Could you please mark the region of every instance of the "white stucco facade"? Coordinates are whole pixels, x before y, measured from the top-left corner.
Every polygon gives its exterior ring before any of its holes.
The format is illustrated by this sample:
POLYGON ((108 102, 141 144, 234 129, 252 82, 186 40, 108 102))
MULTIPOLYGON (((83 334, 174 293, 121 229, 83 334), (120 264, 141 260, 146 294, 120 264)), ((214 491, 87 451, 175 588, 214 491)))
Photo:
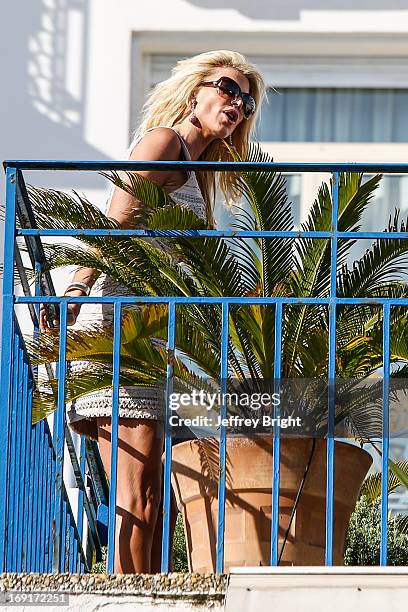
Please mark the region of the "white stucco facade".
MULTIPOLYGON (((242 0, 151 0, 147 2, 128 0, 18 0, 3 7, 0 25, 0 56, 2 60, 2 94, 0 98, 0 158, 5 159, 123 159, 143 103, 153 83, 167 76, 176 59, 216 48, 238 49, 258 64, 270 87, 367 87, 408 89, 408 7, 404 0, 357 2, 333 0, 328 5, 320 0, 299 0, 270 2, 259 0, 249 3, 242 0)), ((264 147, 279 161, 399 161, 408 159, 408 143, 264 142, 264 147)), ((26 180, 45 185, 83 190, 91 200, 104 207, 109 187, 96 173, 60 173, 26 173, 26 180)), ((303 175, 299 183, 301 218, 305 216, 317 186, 324 177, 303 175)), ((0 174, 0 192, 4 195, 4 174, 0 174)))
MULTIPOLYGON (((235 48, 259 62, 270 86, 347 86, 408 87, 408 8, 404 1, 348 2, 312 0, 273 3, 257 0, 249 4, 240 0, 183 0, 138 2, 134 0, 40 0, 28 2, 17 0, 2 7, 1 35, 2 81, 0 154, 2 158, 119 159, 123 157, 145 96, 151 83, 151 56, 172 57, 181 57, 216 48, 235 48)), ((404 144, 390 151, 388 147, 358 147, 348 154, 350 161, 362 156, 367 159, 406 159, 408 150, 404 144)), ((308 156, 307 148, 277 144, 268 146, 279 160, 308 156)), ((78 186, 94 192, 103 186, 95 177, 81 176, 78 186)), ((71 176, 51 176, 53 184, 69 187, 73 182, 71 176)), ((311 148, 311 160, 331 154, 322 149, 311 148)))

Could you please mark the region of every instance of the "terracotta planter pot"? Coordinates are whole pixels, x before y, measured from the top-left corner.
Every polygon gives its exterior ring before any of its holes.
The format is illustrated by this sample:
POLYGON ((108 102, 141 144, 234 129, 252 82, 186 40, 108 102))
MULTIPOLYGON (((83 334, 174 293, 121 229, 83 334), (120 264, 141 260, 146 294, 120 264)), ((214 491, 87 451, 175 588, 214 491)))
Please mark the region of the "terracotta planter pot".
MULTIPOLYGON (((273 440, 264 436, 256 439, 232 438, 227 441, 227 476, 225 530, 225 570, 232 566, 270 565, 272 454, 273 440)), ((218 464, 218 444, 216 440, 207 439, 182 442, 174 446, 172 468, 173 485, 179 507, 183 516, 190 571, 203 572, 215 571, 216 555, 218 464)), ((290 530, 280 565, 324 565, 325 544, 326 460, 326 440, 317 439, 308 474, 290 530)), ((370 455, 358 447, 336 441, 335 446, 334 530, 333 560, 335 565, 342 565, 347 526, 362 483, 372 462, 370 455)), ((279 509, 279 552, 281 548, 298 489, 311 453, 312 440, 301 438, 281 439, 281 464, 279 509)))

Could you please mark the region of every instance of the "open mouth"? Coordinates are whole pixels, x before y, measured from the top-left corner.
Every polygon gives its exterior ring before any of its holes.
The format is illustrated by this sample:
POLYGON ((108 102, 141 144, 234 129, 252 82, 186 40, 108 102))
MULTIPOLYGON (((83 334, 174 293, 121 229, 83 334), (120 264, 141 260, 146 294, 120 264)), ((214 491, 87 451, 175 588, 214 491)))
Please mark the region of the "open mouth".
POLYGON ((232 109, 230 110, 225 110, 224 113, 232 123, 235 123, 237 121, 238 117, 238 113, 236 110, 232 109))

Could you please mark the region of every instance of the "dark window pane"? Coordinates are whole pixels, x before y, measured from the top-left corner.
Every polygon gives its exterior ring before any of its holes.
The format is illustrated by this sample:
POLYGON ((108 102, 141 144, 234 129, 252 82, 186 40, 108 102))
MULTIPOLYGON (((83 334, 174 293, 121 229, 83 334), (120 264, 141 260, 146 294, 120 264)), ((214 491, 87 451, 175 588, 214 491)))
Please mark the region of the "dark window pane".
POLYGON ((305 142, 408 142, 408 123, 406 111, 408 107, 408 90, 389 89, 317 88, 285 88, 278 91, 271 89, 268 93, 268 101, 263 104, 258 132, 259 140, 270 141, 305 142))

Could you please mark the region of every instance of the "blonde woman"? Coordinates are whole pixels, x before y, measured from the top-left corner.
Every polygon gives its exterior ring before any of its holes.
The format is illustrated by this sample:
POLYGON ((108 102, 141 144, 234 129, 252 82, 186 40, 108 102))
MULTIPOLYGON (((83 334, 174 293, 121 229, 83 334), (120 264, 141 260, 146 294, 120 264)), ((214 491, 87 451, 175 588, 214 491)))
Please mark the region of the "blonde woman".
MULTIPOLYGON (((130 160, 229 160, 228 151, 222 141, 228 139, 240 155, 244 155, 255 124, 256 115, 264 93, 264 83, 259 71, 239 53, 221 50, 201 54, 179 62, 168 79, 156 86, 145 104, 142 120, 129 150, 130 160)), ((163 450, 162 413, 154 403, 154 396, 140 398, 140 390, 120 387, 117 510, 115 558, 115 573, 160 572, 160 534, 158 517, 161 498, 161 458, 163 450)), ((213 224, 213 206, 215 194, 215 176, 213 172, 189 173, 178 171, 145 171, 139 173, 162 186, 177 203, 190 207, 200 216, 213 224)), ((110 475, 111 437, 111 389, 88 394, 76 402, 69 414, 71 427, 77 431, 97 438, 106 473, 110 475)), ((114 189, 106 215, 117 220, 123 228, 135 227, 132 218, 133 210, 144 205, 122 190, 114 189)), ((76 296, 87 295, 96 280, 95 269, 81 268, 75 274, 65 294, 76 296)), ((220 187, 228 200, 234 199, 236 192, 233 174, 221 174, 220 187)), ((80 315, 80 305, 72 303, 69 307, 69 324, 80 323, 88 305, 84 306, 80 315)), ((41 327, 46 328, 46 314, 43 308, 41 314, 41 327)), ((97 295, 100 287, 95 286, 92 293, 97 295)))

